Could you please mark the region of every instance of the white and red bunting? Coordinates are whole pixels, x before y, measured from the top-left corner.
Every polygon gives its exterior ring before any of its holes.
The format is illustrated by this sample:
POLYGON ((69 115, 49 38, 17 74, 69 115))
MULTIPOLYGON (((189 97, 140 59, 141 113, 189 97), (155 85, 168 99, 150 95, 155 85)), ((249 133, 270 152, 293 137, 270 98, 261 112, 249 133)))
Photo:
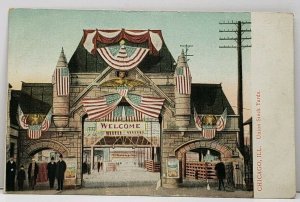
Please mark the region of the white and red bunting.
POLYGON ((84 34, 82 42, 87 51, 94 54, 96 51, 98 42, 104 44, 110 45, 115 44, 119 42, 123 39, 128 41, 132 43, 138 43, 136 44, 147 43, 148 45, 147 47, 151 53, 149 54, 158 55, 158 53, 162 47, 163 43, 163 39, 162 35, 161 30, 127 30, 123 29, 113 30, 103 30, 97 29, 95 30, 84 30, 84 34))

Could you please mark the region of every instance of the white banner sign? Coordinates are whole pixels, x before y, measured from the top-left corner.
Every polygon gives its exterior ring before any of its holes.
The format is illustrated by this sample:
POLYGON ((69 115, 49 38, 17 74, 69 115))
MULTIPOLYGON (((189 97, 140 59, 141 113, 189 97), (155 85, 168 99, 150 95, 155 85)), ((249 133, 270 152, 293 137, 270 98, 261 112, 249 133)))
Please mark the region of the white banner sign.
POLYGON ((122 131, 126 132, 131 131, 145 131, 145 122, 97 122, 97 132, 100 131, 110 132, 111 131, 122 131))

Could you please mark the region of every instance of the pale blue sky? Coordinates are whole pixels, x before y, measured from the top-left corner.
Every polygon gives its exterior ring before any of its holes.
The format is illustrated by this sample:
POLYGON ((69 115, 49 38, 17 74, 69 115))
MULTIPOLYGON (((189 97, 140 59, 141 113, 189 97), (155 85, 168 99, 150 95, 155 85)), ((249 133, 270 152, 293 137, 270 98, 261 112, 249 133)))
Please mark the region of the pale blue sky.
MULTIPOLYGON (((233 20, 250 21, 251 16, 250 13, 214 13, 160 12, 128 12, 106 11, 50 10, 15 9, 10 11, 9 18, 9 46, 8 71, 9 75, 8 80, 12 84, 14 89, 20 89, 21 81, 30 82, 51 82, 51 76, 56 65, 61 48, 63 46, 68 60, 70 59, 82 37, 82 29, 118 29, 122 28, 131 29, 158 29, 162 30, 163 37, 167 46, 176 60, 181 51, 180 44, 192 44, 193 46, 189 53, 195 55, 190 58, 189 65, 192 73, 193 83, 221 83, 226 94, 232 105, 236 107, 237 75, 237 53, 236 49, 220 49, 218 45, 231 45, 235 43, 219 41, 219 37, 228 36, 234 36, 234 34, 225 34, 219 33, 219 29, 226 28, 227 29, 236 28, 233 26, 223 26, 219 25, 220 21, 233 20)), ((243 50, 244 81, 248 81, 250 77, 250 48, 243 50)), ((250 109, 249 84, 245 83, 244 96, 244 107, 250 109)), ((245 110, 246 117, 250 116, 249 110, 245 110)))

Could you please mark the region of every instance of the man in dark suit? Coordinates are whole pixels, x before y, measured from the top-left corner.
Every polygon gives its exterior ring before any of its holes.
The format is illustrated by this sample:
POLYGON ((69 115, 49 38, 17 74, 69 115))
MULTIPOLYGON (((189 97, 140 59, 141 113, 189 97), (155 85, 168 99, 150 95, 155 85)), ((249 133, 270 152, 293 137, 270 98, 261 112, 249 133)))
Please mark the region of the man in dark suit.
POLYGON ((64 174, 66 170, 66 164, 64 160, 63 161, 63 157, 61 154, 59 157, 59 160, 56 165, 56 175, 58 183, 58 186, 57 191, 63 190, 64 174))
POLYGON ((6 165, 6 191, 14 191, 15 189, 15 182, 16 168, 16 164, 13 160, 13 157, 10 157, 10 158, 6 165))
POLYGON ((56 173, 56 163, 54 161, 54 157, 51 157, 51 162, 48 163, 47 166, 48 177, 49 181, 50 188, 51 190, 54 186, 55 177, 56 173))
POLYGON ((225 179, 226 175, 225 170, 225 166, 223 162, 221 161, 215 165, 215 169, 217 177, 219 181, 219 186, 218 190, 221 190, 221 184, 224 190, 225 190, 224 182, 223 180, 225 179))
POLYGON ((36 164, 35 159, 32 159, 32 161, 29 165, 28 170, 28 174, 29 186, 34 190, 36 183, 37 176, 39 172, 39 168, 37 162, 36 164))

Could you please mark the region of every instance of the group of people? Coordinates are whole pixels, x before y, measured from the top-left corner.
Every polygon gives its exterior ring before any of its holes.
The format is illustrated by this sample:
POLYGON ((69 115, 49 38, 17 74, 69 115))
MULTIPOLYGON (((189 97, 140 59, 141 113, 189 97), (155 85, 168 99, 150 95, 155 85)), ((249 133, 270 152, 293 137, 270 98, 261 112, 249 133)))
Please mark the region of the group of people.
MULTIPOLYGON (((56 162, 54 161, 54 157, 51 157, 51 161, 47 165, 47 175, 49 182, 50 189, 54 188, 55 177, 57 180, 57 189, 58 191, 63 190, 64 176, 65 170, 66 172, 66 167, 67 167, 62 155, 60 155, 58 161, 56 162)), ((23 165, 20 166, 20 170, 17 172, 16 168, 16 164, 13 159, 12 156, 7 163, 6 166, 6 191, 15 191, 15 177, 17 174, 18 190, 20 191, 24 190, 24 181, 26 180, 26 176, 25 172, 24 167, 23 165)), ((28 169, 27 176, 28 174, 28 179, 29 187, 33 190, 35 189, 37 177, 38 177, 39 170, 39 166, 38 165, 35 161, 35 159, 32 159, 32 162, 29 164, 28 169)))

